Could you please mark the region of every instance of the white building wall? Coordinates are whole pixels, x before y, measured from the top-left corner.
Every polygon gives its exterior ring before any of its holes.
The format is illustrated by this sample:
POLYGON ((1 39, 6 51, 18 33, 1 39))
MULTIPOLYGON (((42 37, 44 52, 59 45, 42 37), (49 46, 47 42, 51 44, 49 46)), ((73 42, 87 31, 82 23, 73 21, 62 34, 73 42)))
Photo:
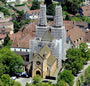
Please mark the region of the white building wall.
POLYGON ((87 43, 89 50, 90 48, 90 43, 87 43))
POLYGON ((29 52, 31 51, 27 48, 11 48, 11 51, 22 52, 29 52))

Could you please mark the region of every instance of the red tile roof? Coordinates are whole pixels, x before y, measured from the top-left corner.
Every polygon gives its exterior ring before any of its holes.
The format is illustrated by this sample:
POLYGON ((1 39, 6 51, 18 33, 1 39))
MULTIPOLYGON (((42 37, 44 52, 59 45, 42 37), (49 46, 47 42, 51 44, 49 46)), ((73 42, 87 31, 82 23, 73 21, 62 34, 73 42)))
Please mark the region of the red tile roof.
POLYGON ((40 12, 40 10, 29 10, 28 13, 29 15, 34 14, 39 14, 40 12))
POLYGON ((85 42, 86 42, 90 43, 90 29, 89 32, 86 33, 85 42))
POLYGON ((75 26, 74 25, 73 29, 69 30, 68 34, 73 44, 76 46, 83 42, 84 42, 85 34, 79 27, 75 26))
POLYGON ((5 34, 0 34, 0 39, 3 39, 7 36, 5 34))
POLYGON ((33 23, 31 24, 30 24, 22 31, 17 32, 13 37, 11 35, 12 43, 12 47, 21 48, 29 48, 29 41, 33 39, 35 36, 35 25, 37 24, 33 23), (13 39, 12 40, 12 38, 13 38, 13 39))
POLYGON ((83 6, 82 8, 84 17, 85 16, 90 16, 90 5, 86 6, 83 6))
POLYGON ((28 4, 27 6, 32 7, 32 4, 28 4))

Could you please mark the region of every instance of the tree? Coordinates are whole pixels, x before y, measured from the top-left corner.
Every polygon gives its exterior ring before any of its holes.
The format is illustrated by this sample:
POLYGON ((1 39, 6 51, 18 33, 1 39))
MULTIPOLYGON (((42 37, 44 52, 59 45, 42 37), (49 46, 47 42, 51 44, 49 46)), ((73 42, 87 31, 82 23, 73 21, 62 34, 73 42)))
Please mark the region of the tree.
POLYGON ((64 0, 61 4, 63 8, 63 10, 67 11, 72 14, 73 14, 77 13, 79 9, 81 4, 80 0, 64 0))
MULTIPOLYGON (((21 72, 23 70, 21 68, 23 64, 23 60, 21 56, 18 55, 13 52, 8 48, 2 48, 0 51, 0 63, 4 66, 5 70, 5 72, 3 73, 7 74, 12 75, 17 72, 21 72)), ((1 75, 1 74, 0 73, 0 75, 1 75)))
POLYGON ((37 75, 33 78, 33 83, 35 84, 40 83, 41 80, 41 76, 37 75))
POLYGON ((86 85, 90 83, 90 65, 85 71, 85 83, 86 85))
POLYGON ((47 8, 47 15, 51 15, 54 16, 55 14, 55 5, 54 4, 50 4, 47 8))
POLYGON ((64 80, 60 80, 59 82, 58 80, 57 86, 67 86, 65 81, 64 80))
POLYGON ((67 51, 67 56, 66 54, 67 59, 65 63, 65 68, 69 70, 72 70, 72 72, 75 76, 78 72, 79 74, 79 72, 83 67, 83 66, 90 58, 90 49, 89 51, 88 47, 86 43, 81 43, 78 48, 72 48, 68 50, 67 51))
POLYGON ((11 80, 9 75, 7 74, 3 74, 0 79, 0 86, 20 86, 22 85, 18 82, 13 81, 15 80, 11 80))
POLYGON ((86 63, 86 61, 88 61, 90 57, 90 50, 88 49, 88 45, 85 43, 81 43, 79 47, 81 51, 82 55, 82 59, 83 57, 85 59, 84 63, 86 63))
POLYGON ((1 80, 4 84, 4 86, 10 86, 10 80, 11 82, 10 77, 8 74, 5 74, 1 76, 1 80))
POLYGON ((44 5, 45 3, 47 7, 52 4, 52 0, 45 0, 44 3, 44 5))
POLYGON ((32 84, 26 83, 26 86, 35 86, 32 84))
POLYGON ((6 46, 10 40, 10 37, 7 35, 9 34, 7 34, 4 40, 4 41, 3 45, 6 46))
POLYGON ((12 86, 22 86, 21 83, 17 82, 14 82, 16 83, 12 86))
POLYGON ((84 58, 83 60, 82 56, 81 52, 79 48, 72 48, 68 50, 67 51, 67 56, 66 54, 67 59, 65 64, 65 68, 69 70, 72 70, 72 72, 75 76, 83 67, 84 58))
POLYGON ((5 67, 0 61, 0 76, 4 74, 5 72, 5 67))
POLYGON ((58 84, 60 80, 63 80, 71 86, 73 85, 74 77, 74 76, 70 70, 64 70, 64 71, 59 73, 58 80, 58 84))
POLYGON ((23 18, 24 16, 24 10, 18 12, 20 17, 23 18))
POLYGON ((40 2, 37 0, 33 0, 31 10, 41 9, 40 8, 40 2))
POLYGON ((18 31, 20 27, 20 23, 15 20, 13 21, 14 25, 14 28, 15 26, 14 32, 17 32, 18 31))

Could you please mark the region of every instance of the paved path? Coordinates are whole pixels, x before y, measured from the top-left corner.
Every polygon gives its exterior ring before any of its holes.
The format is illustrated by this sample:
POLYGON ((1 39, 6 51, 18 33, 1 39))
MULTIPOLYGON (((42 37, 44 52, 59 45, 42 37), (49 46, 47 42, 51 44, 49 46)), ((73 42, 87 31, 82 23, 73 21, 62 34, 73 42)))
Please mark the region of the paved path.
POLYGON ((32 83, 32 78, 19 78, 14 81, 17 81, 19 82, 23 85, 21 86, 25 86, 27 82, 28 83, 32 83))
POLYGON ((84 73, 84 72, 88 67, 89 65, 90 67, 90 61, 88 61, 86 66, 85 64, 84 67, 80 72, 75 78, 74 81, 74 85, 72 86, 76 86, 77 79, 81 76, 80 75, 84 73))

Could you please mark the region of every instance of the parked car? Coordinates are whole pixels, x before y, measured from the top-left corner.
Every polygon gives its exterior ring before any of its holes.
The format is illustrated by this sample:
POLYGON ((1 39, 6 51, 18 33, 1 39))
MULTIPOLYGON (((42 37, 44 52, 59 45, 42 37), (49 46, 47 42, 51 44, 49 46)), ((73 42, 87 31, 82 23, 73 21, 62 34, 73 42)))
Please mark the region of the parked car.
POLYGON ((9 79, 15 80, 16 78, 16 76, 13 76, 9 79))
POLYGON ((18 77, 16 78, 21 77, 22 73, 21 71, 20 73, 16 73, 15 76, 18 77))
POLYGON ((21 76, 24 77, 28 78, 29 77, 27 73, 23 72, 22 72, 21 76))
POLYGON ((41 82, 48 83, 48 80, 44 80, 41 82))

